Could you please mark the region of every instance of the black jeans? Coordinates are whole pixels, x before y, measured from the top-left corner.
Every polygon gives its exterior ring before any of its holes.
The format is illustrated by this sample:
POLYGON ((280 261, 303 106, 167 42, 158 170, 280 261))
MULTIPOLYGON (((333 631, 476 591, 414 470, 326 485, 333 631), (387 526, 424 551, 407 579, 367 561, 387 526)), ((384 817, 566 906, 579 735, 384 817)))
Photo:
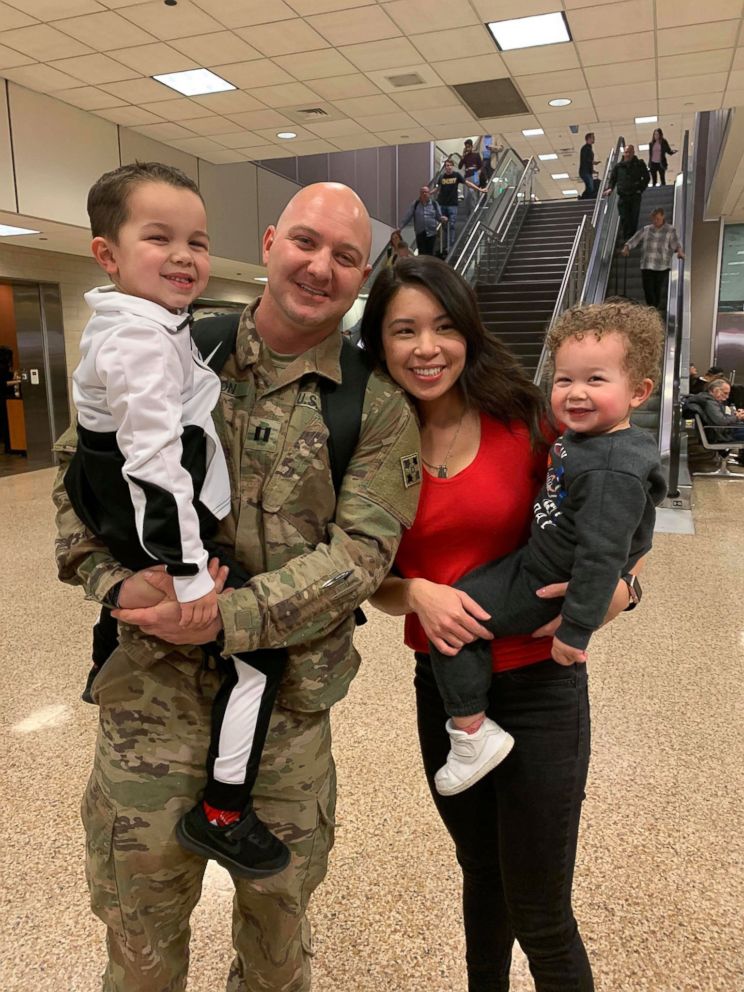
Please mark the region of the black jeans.
POLYGON ((513 940, 517 938, 528 959, 537 992, 592 992, 594 987, 591 970, 572 910, 571 895, 580 813, 589 762, 590 734, 586 666, 563 667, 550 660, 494 676, 488 714, 515 737, 515 746, 509 757, 490 774, 465 792, 448 798, 437 795, 432 778, 445 759, 450 745, 445 729, 446 714, 433 677, 428 655, 417 654, 416 685, 419 736, 425 771, 436 807, 454 842, 463 877, 463 907, 469 992, 508 992, 513 940))
POLYGON ((618 195, 618 208, 622 229, 622 235, 624 240, 630 239, 637 230, 641 203, 642 194, 640 192, 624 195, 618 195))
POLYGON ((664 186, 666 183, 665 177, 666 169, 659 163, 650 162, 649 167, 652 185, 657 185, 657 175, 660 181, 660 185, 664 186))
POLYGON ((663 270, 641 269, 642 282, 646 304, 655 308, 662 313, 666 312, 668 296, 669 269, 663 270))
POLYGON ((435 243, 436 235, 428 235, 424 232, 420 232, 415 234, 417 250, 419 255, 433 255, 435 243))

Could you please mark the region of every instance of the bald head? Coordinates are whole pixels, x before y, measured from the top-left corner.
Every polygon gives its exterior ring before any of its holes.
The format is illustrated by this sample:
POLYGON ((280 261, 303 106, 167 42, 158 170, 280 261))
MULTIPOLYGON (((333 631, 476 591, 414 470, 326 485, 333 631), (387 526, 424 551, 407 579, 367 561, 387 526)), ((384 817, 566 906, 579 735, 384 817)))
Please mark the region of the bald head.
POLYGON ((287 354, 300 354, 337 330, 343 316, 353 304, 370 269, 368 262, 371 246, 371 226, 367 210, 357 194, 346 186, 336 183, 318 183, 301 189, 288 203, 276 224, 267 229, 263 238, 263 260, 268 272, 268 283, 255 317, 258 332, 273 349, 287 354))
POLYGON ((287 204, 277 222, 275 230, 279 232, 297 223, 302 223, 302 219, 308 212, 333 215, 351 230, 355 231, 355 239, 362 254, 364 264, 368 261, 371 248, 371 225, 368 211, 359 196, 349 187, 339 183, 327 182, 312 184, 299 190, 287 204))

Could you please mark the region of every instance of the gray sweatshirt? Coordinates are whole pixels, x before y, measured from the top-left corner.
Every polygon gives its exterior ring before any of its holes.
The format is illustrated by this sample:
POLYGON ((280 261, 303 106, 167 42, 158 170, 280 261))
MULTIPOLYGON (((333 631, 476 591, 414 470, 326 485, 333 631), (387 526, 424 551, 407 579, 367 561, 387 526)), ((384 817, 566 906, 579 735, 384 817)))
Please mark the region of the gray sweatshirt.
POLYGON ((562 622, 555 635, 565 643, 581 649, 586 647, 592 634, 602 623, 619 577, 630 569, 651 547, 656 507, 667 493, 655 439, 645 431, 632 427, 608 434, 591 436, 568 431, 552 445, 546 482, 534 506, 534 517, 528 551, 534 569, 555 581, 568 580, 569 584, 562 609, 562 622))

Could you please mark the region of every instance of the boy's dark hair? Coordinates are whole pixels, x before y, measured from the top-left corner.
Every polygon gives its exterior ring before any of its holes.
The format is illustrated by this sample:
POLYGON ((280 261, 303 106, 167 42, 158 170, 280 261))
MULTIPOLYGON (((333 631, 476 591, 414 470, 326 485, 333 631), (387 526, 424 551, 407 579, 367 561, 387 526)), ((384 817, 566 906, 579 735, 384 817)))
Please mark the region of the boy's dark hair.
POLYGON ((594 334, 599 341, 606 334, 617 333, 624 338, 626 351, 624 365, 632 384, 636 385, 648 378, 655 384, 659 382, 663 342, 663 327, 657 309, 620 299, 611 299, 602 303, 574 307, 564 312, 548 333, 547 345, 553 359, 558 348, 571 337, 581 341, 587 334, 594 334))
POLYGON ((104 174, 94 184, 88 193, 87 206, 92 235, 96 237, 105 237, 116 241, 121 227, 127 221, 129 213, 128 203, 131 193, 138 185, 148 182, 158 182, 192 191, 204 202, 197 184, 183 172, 177 168, 161 163, 135 161, 104 174))

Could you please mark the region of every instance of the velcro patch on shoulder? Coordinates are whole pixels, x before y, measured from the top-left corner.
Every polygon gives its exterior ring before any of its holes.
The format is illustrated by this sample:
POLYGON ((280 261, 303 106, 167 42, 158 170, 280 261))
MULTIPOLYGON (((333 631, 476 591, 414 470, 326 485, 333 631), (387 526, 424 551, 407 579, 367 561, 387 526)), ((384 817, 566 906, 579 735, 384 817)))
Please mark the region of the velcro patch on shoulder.
POLYGON ((400 461, 402 469, 404 487, 408 488, 421 483, 422 480, 419 453, 412 453, 401 457, 400 461))

